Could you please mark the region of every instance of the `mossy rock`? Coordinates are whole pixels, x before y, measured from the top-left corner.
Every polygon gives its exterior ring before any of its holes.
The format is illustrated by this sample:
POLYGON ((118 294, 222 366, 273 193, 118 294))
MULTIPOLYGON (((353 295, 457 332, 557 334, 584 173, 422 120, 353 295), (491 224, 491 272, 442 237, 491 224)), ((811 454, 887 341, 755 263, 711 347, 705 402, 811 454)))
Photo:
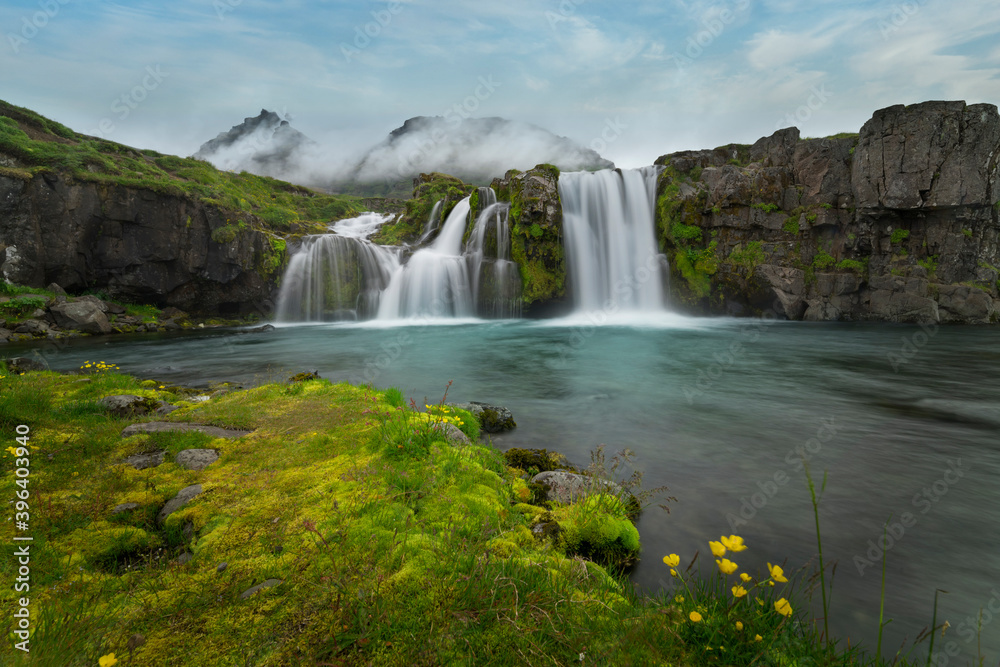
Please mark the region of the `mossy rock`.
POLYGON ((614 568, 627 568, 637 561, 640 553, 640 542, 638 530, 628 517, 627 506, 614 496, 609 494, 598 494, 587 498, 579 503, 559 509, 555 513, 561 530, 560 539, 568 554, 574 554, 614 568))
POLYGON ((306 371, 300 372, 292 376, 288 379, 288 383, 297 383, 321 379, 317 371, 313 370, 314 371, 306 371))
POLYGON ((546 449, 534 449, 512 448, 503 453, 508 466, 534 474, 542 472, 557 470, 576 470, 569 462, 565 456, 557 452, 550 452, 546 449))

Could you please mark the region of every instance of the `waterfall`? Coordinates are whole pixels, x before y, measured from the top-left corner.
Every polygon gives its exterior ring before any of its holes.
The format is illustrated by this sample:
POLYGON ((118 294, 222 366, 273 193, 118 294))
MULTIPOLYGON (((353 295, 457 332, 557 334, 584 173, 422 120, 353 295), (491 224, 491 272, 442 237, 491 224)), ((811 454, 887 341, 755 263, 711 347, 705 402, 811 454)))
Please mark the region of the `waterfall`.
POLYGON ((466 259, 462 254, 462 242, 471 210, 470 198, 466 197, 456 204, 443 224, 437 237, 430 246, 417 250, 406 264, 396 269, 383 295, 378 311, 378 319, 410 318, 420 316, 447 317, 471 317, 475 315, 473 295, 471 289, 466 259))
POLYGON ((655 230, 654 211, 657 167, 633 170, 562 173, 557 186, 563 208, 563 229, 569 284, 577 311, 658 311, 664 308, 665 259, 658 251, 655 230))
POLYGON ((377 310, 381 294, 399 263, 399 257, 395 249, 374 244, 366 238, 391 217, 370 213, 352 219, 341 221, 331 228, 334 233, 307 237, 302 247, 290 260, 280 287, 275 317, 277 322, 314 322, 371 318, 377 310))
POLYGON ((480 315, 489 318, 518 318, 521 314, 521 278, 517 264, 510 260, 510 230, 508 217, 510 205, 506 203, 498 203, 495 192, 490 188, 479 188, 479 199, 481 211, 470 235, 466 248, 473 293, 480 315))

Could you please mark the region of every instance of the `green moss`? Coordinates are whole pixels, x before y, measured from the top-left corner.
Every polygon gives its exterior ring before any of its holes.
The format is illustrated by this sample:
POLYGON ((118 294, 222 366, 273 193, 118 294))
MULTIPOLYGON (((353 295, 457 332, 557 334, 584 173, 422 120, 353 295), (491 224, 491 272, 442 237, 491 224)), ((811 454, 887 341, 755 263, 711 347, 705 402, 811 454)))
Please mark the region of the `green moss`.
POLYGON ((732 250, 727 258, 728 262, 743 269, 747 275, 752 275, 758 265, 763 264, 766 260, 766 256, 761 241, 752 241, 745 245, 739 244, 732 250))
POLYGON ((753 208, 761 210, 766 213, 774 213, 780 210, 780 206, 776 204, 772 203, 755 203, 750 206, 753 208))
POLYGON ((917 260, 918 265, 925 269, 932 278, 935 274, 939 264, 939 255, 933 255, 925 258, 917 260))
POLYGON ((388 245, 399 245, 405 242, 414 242, 420 237, 437 202, 442 201, 441 219, 442 223, 457 203, 467 196, 475 195, 478 203, 477 187, 463 183, 460 179, 446 174, 434 173, 422 175, 414 189, 411 199, 407 200, 404 213, 395 220, 384 224, 371 239, 377 243, 388 245))
POLYGON ((844 271, 851 271, 860 275, 866 273, 868 266, 868 257, 863 261, 848 259, 842 260, 836 264, 836 269, 844 271))
POLYGON ((239 228, 234 225, 228 224, 212 230, 211 237, 214 242, 221 244, 227 244, 232 242, 236 239, 239 228))
POLYGON ((910 236, 910 231, 902 229, 897 229, 892 232, 890 239, 892 244, 900 244, 910 236))
POLYGON ((789 233, 796 235, 800 234, 799 216, 789 216, 783 225, 783 230, 789 233))
POLYGON ((638 531, 629 519, 626 508, 617 497, 606 494, 596 494, 576 504, 552 511, 561 529, 560 540, 570 554, 577 554, 600 563, 618 568, 630 564, 638 557, 640 546, 638 531))
POLYGON ((702 228, 693 225, 689 225, 679 222, 674 222, 671 227, 670 234, 671 238, 678 240, 682 239, 685 240, 700 240, 702 237, 702 228))
POLYGON ((818 270, 823 270, 835 265, 838 261, 836 259, 824 250, 819 250, 813 258, 812 267, 818 270))

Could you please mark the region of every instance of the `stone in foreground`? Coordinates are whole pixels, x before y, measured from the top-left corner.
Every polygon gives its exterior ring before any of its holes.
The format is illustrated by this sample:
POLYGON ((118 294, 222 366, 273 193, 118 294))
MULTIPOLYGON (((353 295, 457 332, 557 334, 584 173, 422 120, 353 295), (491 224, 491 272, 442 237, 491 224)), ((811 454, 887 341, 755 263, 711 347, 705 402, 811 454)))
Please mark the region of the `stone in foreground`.
POLYGON ((217 450, 211 449, 190 449, 179 452, 175 458, 175 463, 179 466, 188 470, 200 471, 206 468, 218 460, 219 454, 217 450))
POLYGON ((158 514, 158 522, 163 523, 169 515, 179 509, 189 501, 198 495, 202 493, 202 484, 196 484, 184 488, 171 500, 167 502, 158 514))

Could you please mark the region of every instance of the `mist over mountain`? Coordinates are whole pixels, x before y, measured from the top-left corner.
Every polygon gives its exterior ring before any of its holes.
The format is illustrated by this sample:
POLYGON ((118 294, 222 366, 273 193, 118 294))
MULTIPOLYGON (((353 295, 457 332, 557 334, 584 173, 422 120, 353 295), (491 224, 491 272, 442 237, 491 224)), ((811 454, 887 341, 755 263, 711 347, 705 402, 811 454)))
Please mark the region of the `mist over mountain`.
POLYGON ((218 168, 233 171, 244 171, 277 178, 286 178, 291 174, 298 174, 301 163, 318 148, 318 144, 291 126, 288 120, 282 118, 275 112, 262 109, 258 116, 245 118, 242 123, 204 143, 192 157, 208 161, 218 168))
POLYGON ((421 173, 440 172, 456 176, 469 183, 484 184, 512 169, 526 170, 542 163, 553 164, 563 171, 594 170, 615 167, 613 163, 591 149, 535 125, 501 118, 415 117, 407 120, 384 140, 361 155, 345 155, 334 148, 323 147, 296 130, 276 113, 264 109, 257 117, 251 117, 202 145, 194 157, 205 160, 222 169, 257 173, 329 191, 407 197, 412 189, 412 179, 421 173))
POLYGON ((531 124, 496 117, 459 119, 439 117, 412 117, 358 161, 346 178, 359 183, 374 183, 408 179, 420 173, 444 172, 474 183, 487 182, 513 168, 525 170, 541 163, 553 164, 563 171, 591 170, 613 168, 614 164, 593 150, 531 124))

